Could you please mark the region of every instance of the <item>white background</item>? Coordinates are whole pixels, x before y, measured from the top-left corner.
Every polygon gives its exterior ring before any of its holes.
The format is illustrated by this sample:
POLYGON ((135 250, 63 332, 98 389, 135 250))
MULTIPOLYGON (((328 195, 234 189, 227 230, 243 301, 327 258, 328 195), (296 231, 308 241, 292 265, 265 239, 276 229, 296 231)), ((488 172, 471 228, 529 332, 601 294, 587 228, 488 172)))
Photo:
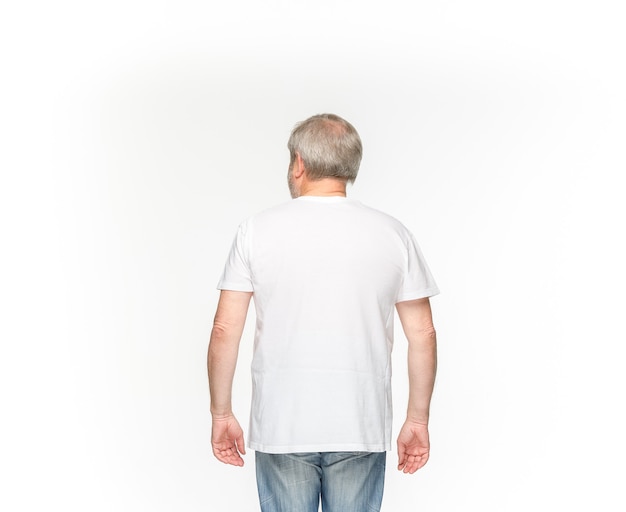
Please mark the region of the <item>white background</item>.
MULTIPOLYGON (((0 13, 1 276, 1 510, 128 511, 256 511, 253 452, 242 469, 220 465, 210 454, 205 354, 217 297, 215 287, 238 223, 249 215, 288 198, 286 141, 294 123, 318 112, 334 112, 353 122, 363 138, 364 156, 360 176, 348 195, 400 218, 416 235, 443 293, 432 301, 440 348, 440 365, 431 419, 432 455, 427 467, 410 477, 394 470, 396 452, 389 453, 384 510, 475 511, 624 510, 624 341, 624 214, 625 128, 624 13, 618 1, 386 1, 134 1, 5 2, 0 13)), ((245 330, 234 393, 234 408, 244 426, 247 422, 252 329, 245 330)), ((397 329, 394 383, 397 433, 406 401, 405 341, 397 329)))

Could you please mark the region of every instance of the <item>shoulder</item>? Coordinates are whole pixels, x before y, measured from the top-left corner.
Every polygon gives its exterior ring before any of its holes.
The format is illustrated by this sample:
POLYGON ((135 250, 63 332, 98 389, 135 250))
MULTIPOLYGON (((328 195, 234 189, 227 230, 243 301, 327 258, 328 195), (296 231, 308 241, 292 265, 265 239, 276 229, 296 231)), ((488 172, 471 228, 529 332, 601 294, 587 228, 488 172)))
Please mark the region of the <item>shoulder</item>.
POLYGON ((288 201, 267 208, 246 217, 239 223, 238 232, 243 235, 248 235, 257 228, 267 226, 269 227, 280 223, 281 219, 285 219, 289 218, 289 214, 292 210, 294 201, 288 201))
POLYGON ((354 202, 363 210, 363 215, 368 216, 370 220, 384 225, 400 234, 408 237, 412 236, 408 228, 397 218, 383 211, 364 204, 357 201, 354 202))
POLYGON ((295 206, 295 201, 290 200, 264 209, 248 217, 244 222, 249 225, 254 225, 274 222, 282 218, 288 217, 289 213, 292 212, 295 206))

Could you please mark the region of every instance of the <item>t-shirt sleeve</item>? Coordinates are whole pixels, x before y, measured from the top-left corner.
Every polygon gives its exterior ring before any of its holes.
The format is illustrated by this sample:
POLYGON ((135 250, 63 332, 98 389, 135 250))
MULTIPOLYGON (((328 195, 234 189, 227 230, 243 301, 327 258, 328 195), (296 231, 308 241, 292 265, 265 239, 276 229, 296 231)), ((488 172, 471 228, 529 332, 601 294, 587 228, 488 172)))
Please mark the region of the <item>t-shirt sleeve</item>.
POLYGON ((222 290, 253 292, 252 279, 248 260, 249 244, 249 236, 250 236, 248 223, 244 222, 239 227, 231 248, 223 273, 217 285, 217 289, 222 290))
POLYGON ((434 296, 438 294, 439 290, 420 249, 413 235, 410 235, 407 244, 407 258, 403 283, 397 298, 395 302, 399 302, 434 296))

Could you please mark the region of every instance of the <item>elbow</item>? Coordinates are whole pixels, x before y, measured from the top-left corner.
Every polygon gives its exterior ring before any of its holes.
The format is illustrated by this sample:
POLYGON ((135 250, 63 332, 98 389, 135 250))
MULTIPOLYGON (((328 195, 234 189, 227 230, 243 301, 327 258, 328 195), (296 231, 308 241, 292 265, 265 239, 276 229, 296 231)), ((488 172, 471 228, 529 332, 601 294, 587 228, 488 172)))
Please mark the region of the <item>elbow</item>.
POLYGON ((437 339, 436 331, 433 326, 429 326, 415 331, 408 337, 409 345, 415 345, 421 347, 425 347, 431 348, 436 347, 437 339))
POLYGON ((219 322, 215 322, 212 329, 210 339, 209 348, 214 350, 227 345, 232 338, 232 329, 227 325, 219 322))
POLYGON ((216 320, 213 325, 211 333, 211 339, 223 339, 228 336, 229 329, 227 324, 216 320))
POLYGON ((241 329, 237 326, 230 322, 226 322, 216 318, 213 325, 210 338, 210 346, 217 347, 227 346, 238 343, 239 337, 241 333, 241 329))
POLYGON ((232 338, 229 334, 228 328, 221 324, 214 324, 212 329, 208 347, 208 353, 207 355, 209 363, 212 361, 220 360, 233 349, 232 344, 228 341, 232 338))
POLYGON ((423 338, 422 344, 432 350, 436 350, 437 340, 435 328, 431 328, 424 331, 422 336, 423 338))
POLYGON ((434 327, 435 326, 430 326, 422 331, 422 336, 427 339, 431 340, 436 343, 436 331, 434 327))

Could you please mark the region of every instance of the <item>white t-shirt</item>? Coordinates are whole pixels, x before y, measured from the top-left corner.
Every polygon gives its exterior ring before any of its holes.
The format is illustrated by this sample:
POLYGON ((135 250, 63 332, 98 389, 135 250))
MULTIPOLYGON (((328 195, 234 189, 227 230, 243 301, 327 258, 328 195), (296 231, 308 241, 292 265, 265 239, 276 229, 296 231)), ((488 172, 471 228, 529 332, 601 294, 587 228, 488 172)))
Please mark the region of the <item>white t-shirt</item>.
POLYGON ((394 307, 397 302, 433 296, 439 291, 411 233, 396 219, 345 197, 302 196, 251 217, 240 225, 221 279, 217 289, 252 292, 256 311, 256 325, 252 371, 253 388, 248 447, 267 453, 338 451, 383 451, 391 449, 391 353, 393 341, 394 307))

